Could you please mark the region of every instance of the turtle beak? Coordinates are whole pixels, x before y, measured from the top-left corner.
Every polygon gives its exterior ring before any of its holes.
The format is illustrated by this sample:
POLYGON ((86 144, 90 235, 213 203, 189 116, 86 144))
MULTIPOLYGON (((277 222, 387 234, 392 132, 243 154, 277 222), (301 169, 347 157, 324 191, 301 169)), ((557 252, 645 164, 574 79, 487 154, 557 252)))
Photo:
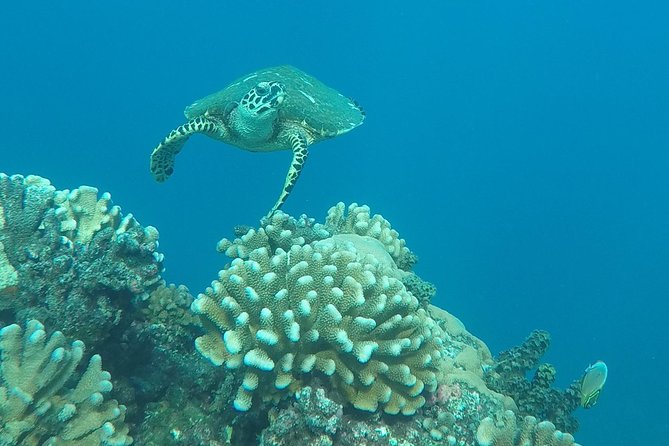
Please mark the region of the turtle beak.
POLYGON ((273 107, 277 107, 281 105, 285 98, 285 94, 284 91, 279 91, 276 95, 271 101, 271 103, 273 107))
POLYGON ((277 106, 281 104, 284 100, 286 95, 285 92, 285 87, 281 84, 277 84, 272 87, 271 91, 274 95, 272 102, 273 106, 277 106))

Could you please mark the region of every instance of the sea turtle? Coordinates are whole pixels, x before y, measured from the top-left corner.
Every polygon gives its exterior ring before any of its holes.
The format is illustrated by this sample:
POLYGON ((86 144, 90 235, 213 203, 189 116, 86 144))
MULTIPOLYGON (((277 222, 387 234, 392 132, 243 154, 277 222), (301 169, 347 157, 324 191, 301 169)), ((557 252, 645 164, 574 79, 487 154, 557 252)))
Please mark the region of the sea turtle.
POLYGON ((150 166, 154 178, 159 182, 165 181, 173 172, 175 158, 191 135, 201 133, 245 150, 263 152, 292 149, 293 153, 292 161, 280 196, 270 211, 270 215, 284 203, 300 174, 307 156, 309 146, 319 141, 343 134, 362 124, 365 114, 358 104, 304 72, 292 66, 285 65, 260 70, 238 79, 219 92, 209 95, 187 107, 184 112, 187 122, 173 130, 152 152, 150 166))

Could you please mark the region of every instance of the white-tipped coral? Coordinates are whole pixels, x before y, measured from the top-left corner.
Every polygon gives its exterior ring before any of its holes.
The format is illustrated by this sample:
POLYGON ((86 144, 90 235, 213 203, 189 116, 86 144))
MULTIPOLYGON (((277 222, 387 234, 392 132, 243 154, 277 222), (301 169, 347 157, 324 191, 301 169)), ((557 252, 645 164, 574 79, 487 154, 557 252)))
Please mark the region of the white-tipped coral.
MULTIPOLYGON (((0 173, 0 309, 24 310, 28 307, 41 307, 30 313, 43 319, 46 324, 55 323, 64 331, 80 333, 89 344, 92 338, 85 335, 96 331, 100 324, 94 322, 95 327, 81 329, 80 319, 95 320, 88 315, 79 319, 72 308, 101 308, 110 299, 126 292, 144 297, 160 283, 163 255, 158 252, 158 231, 150 226, 142 227, 131 214, 122 215, 118 206, 112 205, 110 194, 104 193, 99 196, 96 188, 85 186, 72 190, 57 191, 46 179, 35 176, 7 175, 0 173), (69 322, 73 320, 80 326, 74 330, 69 322), (73 298, 88 302, 73 303, 73 298)), ((97 315, 109 321, 117 317, 107 308, 97 315)))
MULTIPOLYGON (((112 204, 111 196, 107 191, 98 198, 98 189, 90 186, 82 186, 72 190, 57 191, 54 196, 55 214, 60 221, 60 232, 70 241, 85 244, 89 243, 97 232, 105 228, 113 228, 117 236, 135 227, 140 226, 132 214, 122 215, 120 207, 112 204)), ((150 242, 156 242, 158 238, 158 230, 151 226, 143 228, 146 239, 150 242)))
POLYGON ((236 228, 237 236, 234 240, 222 239, 217 246, 217 250, 232 258, 247 259, 251 251, 265 246, 272 254, 279 248, 288 251, 294 245, 304 245, 331 238, 342 244, 352 242, 357 245, 358 251, 374 251, 375 255, 383 250, 383 255, 377 258, 387 257, 393 268, 398 268, 404 272, 410 271, 418 258, 406 247, 405 240, 400 238, 398 233, 384 217, 378 214, 371 215, 369 206, 354 203, 348 206, 341 202, 329 209, 325 224, 317 223, 303 214, 298 220, 279 210, 261 221, 261 227, 257 229, 245 227, 236 228))
POLYGON ((254 394, 283 391, 303 373, 318 372, 330 377, 355 408, 372 412, 381 407, 386 413, 411 415, 425 403, 422 392, 436 389, 442 357, 442 331, 399 280, 383 273, 378 260, 368 254, 362 258, 353 246, 342 247, 335 243, 323 241, 313 245, 295 245, 288 251, 279 248, 272 256, 265 247, 251 251, 247 260, 235 259, 229 267, 219 273, 219 279, 193 302, 191 309, 200 316, 208 332, 196 340, 196 348, 214 364, 240 370, 244 378, 233 405, 239 410, 249 410, 254 394))
POLYGON ((341 202, 329 209, 324 226, 334 234, 353 234, 370 237, 379 241, 401 270, 409 271, 417 259, 406 246, 405 240, 400 238, 399 234, 383 216, 376 214, 372 216, 368 205, 360 205, 353 203, 348 206, 341 202))
POLYGON ((531 416, 525 416, 520 423, 517 423, 515 412, 507 410, 494 417, 487 417, 482 420, 477 430, 476 436, 479 446, 578 446, 571 434, 561 432, 556 429, 554 424, 548 421, 538 422, 536 418, 531 416))
POLYGON ((95 233, 105 227, 117 227, 120 219, 120 207, 111 205, 111 197, 109 193, 104 193, 98 200, 98 189, 90 186, 81 186, 71 191, 65 190, 56 192, 54 200, 57 207, 56 215, 61 221, 61 232, 73 242, 89 243, 95 233))
POLYGON ((132 440, 124 423, 125 407, 114 400, 105 400, 103 395, 112 389, 109 373, 101 369, 101 360, 99 355, 92 356, 86 368, 73 389, 65 385, 74 375, 84 353, 84 344, 80 341, 75 341, 68 345, 62 333, 56 331, 48 338, 42 324, 34 319, 26 324, 25 330, 16 324, 5 327, 0 331, 0 445, 54 445, 87 446, 91 445, 118 446, 130 445, 132 440))
POLYGON ((297 219, 279 210, 271 215, 262 219, 260 228, 236 227, 235 231, 238 237, 233 240, 224 238, 217 244, 217 251, 225 253, 228 257, 247 259, 250 252, 255 249, 265 247, 273 253, 278 248, 288 251, 294 245, 305 245, 314 241, 330 237, 330 233, 320 224, 315 222, 315 220, 304 215, 297 219))

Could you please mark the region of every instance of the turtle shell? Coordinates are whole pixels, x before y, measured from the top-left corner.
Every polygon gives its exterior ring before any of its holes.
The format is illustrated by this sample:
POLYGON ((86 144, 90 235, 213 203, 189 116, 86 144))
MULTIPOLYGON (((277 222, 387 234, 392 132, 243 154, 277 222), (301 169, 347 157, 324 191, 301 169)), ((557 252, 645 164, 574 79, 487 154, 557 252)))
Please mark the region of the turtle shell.
POLYGON ((184 113, 188 121, 207 112, 226 114, 234 103, 238 103, 245 94, 258 83, 264 81, 278 81, 284 85, 287 94, 281 105, 279 119, 301 123, 322 137, 332 137, 349 131, 361 124, 364 119, 364 113, 357 103, 324 84, 312 76, 292 66, 284 65, 259 70, 238 79, 233 82, 224 89, 200 99, 185 109, 184 113))

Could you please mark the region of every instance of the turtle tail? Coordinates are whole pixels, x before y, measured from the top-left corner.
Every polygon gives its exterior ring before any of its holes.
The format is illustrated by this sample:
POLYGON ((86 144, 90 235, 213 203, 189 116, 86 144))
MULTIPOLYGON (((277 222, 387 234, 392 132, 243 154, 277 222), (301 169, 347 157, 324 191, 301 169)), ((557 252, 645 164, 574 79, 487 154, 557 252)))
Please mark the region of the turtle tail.
POLYGON ((155 180, 159 182, 164 182, 174 173, 174 164, 176 155, 180 152, 190 136, 196 133, 203 133, 213 137, 219 137, 221 129, 218 123, 204 116, 199 116, 172 130, 169 134, 153 151, 150 158, 150 170, 155 180))

